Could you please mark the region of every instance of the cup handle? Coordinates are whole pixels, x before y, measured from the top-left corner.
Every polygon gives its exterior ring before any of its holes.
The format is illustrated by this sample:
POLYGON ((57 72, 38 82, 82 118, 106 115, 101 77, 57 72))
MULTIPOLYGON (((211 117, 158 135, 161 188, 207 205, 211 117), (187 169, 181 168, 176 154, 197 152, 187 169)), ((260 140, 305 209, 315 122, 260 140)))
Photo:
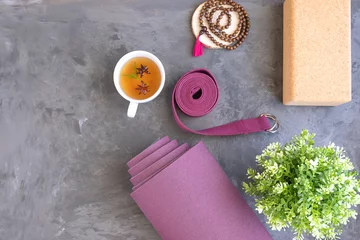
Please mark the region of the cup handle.
POLYGON ((128 117, 133 118, 135 117, 138 106, 138 103, 132 102, 131 101, 128 108, 127 115, 128 117))

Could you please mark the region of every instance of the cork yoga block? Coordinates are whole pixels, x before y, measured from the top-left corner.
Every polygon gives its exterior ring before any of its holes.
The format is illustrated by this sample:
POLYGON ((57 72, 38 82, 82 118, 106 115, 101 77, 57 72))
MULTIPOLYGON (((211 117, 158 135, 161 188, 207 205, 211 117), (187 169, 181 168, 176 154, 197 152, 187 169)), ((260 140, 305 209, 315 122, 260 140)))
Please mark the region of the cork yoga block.
POLYGON ((336 106, 351 101, 351 11, 350 0, 285 0, 284 7, 284 47, 283 80, 283 104, 288 105, 336 106))

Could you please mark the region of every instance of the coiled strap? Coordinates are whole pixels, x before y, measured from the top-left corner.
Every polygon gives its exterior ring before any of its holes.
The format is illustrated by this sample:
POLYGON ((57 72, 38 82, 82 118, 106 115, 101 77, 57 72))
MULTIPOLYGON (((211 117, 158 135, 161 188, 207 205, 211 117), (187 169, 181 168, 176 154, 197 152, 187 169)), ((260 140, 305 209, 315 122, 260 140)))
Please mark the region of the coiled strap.
POLYGON ((223 125, 202 130, 194 130, 187 127, 180 119, 177 113, 176 106, 177 105, 183 113, 189 116, 196 117, 204 116, 212 111, 218 102, 219 96, 219 89, 215 78, 207 69, 196 69, 185 74, 177 83, 173 91, 172 98, 172 108, 174 117, 179 127, 186 131, 200 135, 215 136, 227 136, 245 134, 267 131, 274 127, 270 127, 269 121, 266 115, 262 115, 256 118, 241 120, 239 120, 223 125))

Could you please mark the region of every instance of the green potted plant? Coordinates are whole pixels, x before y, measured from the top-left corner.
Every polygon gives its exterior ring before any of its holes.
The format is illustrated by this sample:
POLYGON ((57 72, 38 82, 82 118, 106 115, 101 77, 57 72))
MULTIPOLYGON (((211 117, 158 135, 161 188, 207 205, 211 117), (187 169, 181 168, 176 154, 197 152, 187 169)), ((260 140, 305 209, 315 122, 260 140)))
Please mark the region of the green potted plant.
POLYGON ((347 224, 350 218, 356 218, 357 212, 351 208, 360 203, 360 181, 356 178, 357 173, 343 149, 332 144, 324 147, 318 147, 314 145, 314 134, 310 134, 307 130, 303 130, 299 136, 295 136, 290 142, 283 145, 274 142, 264 149, 261 155, 255 157, 259 167, 258 171, 250 168, 247 172, 250 183, 242 183, 246 193, 255 196, 256 204, 256 210, 266 216, 268 224, 275 230, 282 230, 290 227, 296 234, 295 239, 303 239, 303 234, 310 234, 317 239, 336 239, 341 234, 343 225, 347 224))

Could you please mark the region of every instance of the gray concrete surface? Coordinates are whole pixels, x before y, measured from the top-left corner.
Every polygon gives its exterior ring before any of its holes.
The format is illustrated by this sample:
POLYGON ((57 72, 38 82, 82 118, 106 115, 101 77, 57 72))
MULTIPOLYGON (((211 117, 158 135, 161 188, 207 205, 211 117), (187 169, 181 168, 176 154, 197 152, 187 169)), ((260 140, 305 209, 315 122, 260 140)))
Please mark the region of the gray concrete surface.
MULTIPOLYGON (((21 1, 11 0, 0 0, 0 240, 120 240, 155 240, 159 237, 129 195, 131 187, 125 163, 154 140, 165 135, 190 143, 203 140, 217 159, 227 174, 243 194, 240 185, 246 178, 246 168, 255 166, 255 156, 269 143, 275 141, 285 142, 305 128, 317 133, 318 144, 327 144, 330 140, 345 147, 356 168, 360 170, 360 0, 352 0, 352 42, 353 102, 337 107, 286 107, 281 104, 282 84, 282 0, 241 0, 252 20, 252 28, 249 36, 242 47, 235 51, 208 50, 202 58, 192 58, 191 53, 194 40, 189 24, 193 9, 202 1, 195 0, 170 1, 164 0, 97 0, 52 0, 48 1, 34 0, 21 1), (185 133, 178 128, 173 120, 170 105, 171 92, 175 83, 182 74, 195 67, 205 67, 211 70, 218 79, 221 90, 221 99, 216 109, 209 115, 200 119, 181 118, 190 126, 197 129, 229 122, 241 118, 254 117, 263 112, 270 112, 278 116, 283 126, 278 134, 258 134, 234 137, 203 137, 185 133), (155 53, 163 62, 167 73, 167 82, 163 92, 155 101, 140 106, 137 117, 132 120, 126 117, 127 102, 120 97, 113 86, 112 71, 118 59, 125 53, 139 48, 155 53)), ((360 219, 350 221, 340 239, 355 240, 360 237, 360 219)), ((291 231, 282 232, 270 231, 275 240, 287 240, 293 237, 291 231)), ((254 198, 246 197, 249 204, 254 207, 254 198)), ((260 221, 265 222, 265 218, 259 214, 260 221)))

